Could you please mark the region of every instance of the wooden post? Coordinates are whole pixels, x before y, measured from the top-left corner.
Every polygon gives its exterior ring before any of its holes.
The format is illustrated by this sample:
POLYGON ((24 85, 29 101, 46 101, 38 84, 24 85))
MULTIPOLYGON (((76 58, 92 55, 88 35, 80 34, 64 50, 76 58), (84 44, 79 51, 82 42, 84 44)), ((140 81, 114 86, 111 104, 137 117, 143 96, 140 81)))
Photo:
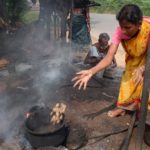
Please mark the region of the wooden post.
POLYGON ((144 78, 143 88, 141 101, 141 105, 140 112, 139 121, 137 133, 136 148, 136 150, 142 150, 142 147, 144 135, 145 128, 146 118, 148 107, 148 102, 149 94, 149 90, 148 92, 150 85, 150 39, 149 41, 147 55, 147 59, 145 67, 144 78))
POLYGON ((69 26, 70 24, 69 32, 69 36, 71 45, 72 47, 72 22, 73 14, 74 4, 74 0, 71 0, 71 4, 70 15, 70 23, 69 26))

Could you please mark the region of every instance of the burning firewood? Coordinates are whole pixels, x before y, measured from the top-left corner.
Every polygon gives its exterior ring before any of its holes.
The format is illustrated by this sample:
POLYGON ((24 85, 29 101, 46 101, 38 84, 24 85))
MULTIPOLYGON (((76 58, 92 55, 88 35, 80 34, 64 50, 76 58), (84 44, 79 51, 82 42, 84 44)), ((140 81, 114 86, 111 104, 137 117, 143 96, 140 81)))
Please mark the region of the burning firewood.
POLYGON ((62 103, 58 103, 54 106, 56 107, 53 107, 51 114, 50 112, 51 118, 51 122, 54 124, 59 124, 63 119, 64 114, 66 109, 66 105, 62 103))
POLYGON ((0 59, 0 68, 6 67, 9 63, 9 61, 5 59, 0 59))

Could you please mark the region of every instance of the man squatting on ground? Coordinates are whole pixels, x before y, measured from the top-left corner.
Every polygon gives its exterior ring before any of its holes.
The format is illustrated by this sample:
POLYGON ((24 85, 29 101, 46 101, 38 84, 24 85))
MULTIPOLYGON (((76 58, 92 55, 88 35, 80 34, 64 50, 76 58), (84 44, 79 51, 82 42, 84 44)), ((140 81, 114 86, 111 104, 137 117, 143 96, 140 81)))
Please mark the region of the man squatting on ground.
MULTIPOLYGON (((108 34, 106 33, 101 33, 99 36, 98 42, 97 42, 91 46, 90 45, 89 51, 84 61, 84 64, 90 64, 91 67, 92 65, 92 67, 98 64, 106 55, 110 46, 109 43, 110 38, 108 34)), ((117 66, 116 60, 115 57, 114 57, 111 64, 105 69, 102 72, 101 70, 98 74, 97 73, 98 77, 103 77, 103 74, 105 77, 109 77, 114 78, 115 74, 115 69, 117 66)))

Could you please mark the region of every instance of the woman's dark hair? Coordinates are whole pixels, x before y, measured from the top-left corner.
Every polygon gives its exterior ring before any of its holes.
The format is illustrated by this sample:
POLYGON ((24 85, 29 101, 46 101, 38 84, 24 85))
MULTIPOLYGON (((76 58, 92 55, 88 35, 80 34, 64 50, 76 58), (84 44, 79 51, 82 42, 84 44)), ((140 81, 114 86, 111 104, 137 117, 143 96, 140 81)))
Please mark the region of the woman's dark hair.
POLYGON ((143 14, 141 10, 137 5, 132 4, 128 4, 124 6, 123 6, 119 12, 116 16, 116 19, 120 22, 124 20, 125 20, 134 24, 138 24, 141 23, 143 16, 143 14))

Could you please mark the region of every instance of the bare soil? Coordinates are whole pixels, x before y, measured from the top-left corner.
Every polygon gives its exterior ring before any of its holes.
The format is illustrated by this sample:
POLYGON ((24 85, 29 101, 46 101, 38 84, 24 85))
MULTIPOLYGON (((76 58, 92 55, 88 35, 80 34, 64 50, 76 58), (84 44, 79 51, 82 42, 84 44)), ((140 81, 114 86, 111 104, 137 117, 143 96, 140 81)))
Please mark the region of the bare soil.
MULTIPOLYGON (((25 27, 18 31, 18 32, 11 35, 3 34, 4 43, 3 44, 1 58, 6 58, 11 64, 4 70, 9 72, 6 74, 2 74, 0 78, 1 82, 0 83, 1 96, 0 101, 0 107, 3 113, 1 113, 0 120, 4 122, 0 127, 0 133, 6 138, 1 138, 0 149, 6 150, 4 149, 12 148, 12 150, 21 149, 14 145, 11 148, 11 139, 23 133, 18 132, 22 126, 24 121, 24 116, 31 106, 43 103, 52 107, 58 102, 63 102, 67 105, 66 118, 67 121, 73 124, 78 124, 86 130, 88 140, 87 144, 80 150, 119 150, 120 146, 127 134, 127 132, 112 134, 115 132, 128 128, 131 118, 131 114, 129 114, 115 118, 110 118, 107 116, 107 112, 115 107, 115 103, 117 99, 121 77, 117 77, 114 79, 103 78, 101 79, 93 77, 89 83, 87 90, 80 90, 80 91, 73 87, 72 79, 79 68, 70 63, 70 61, 58 61, 62 56, 57 57, 57 53, 63 54, 61 52, 69 46, 63 46, 54 45, 54 43, 44 41, 36 37, 37 33, 33 26, 25 27), (22 63, 32 65, 32 69, 20 72, 16 70, 16 66, 22 63), (51 76, 56 68, 56 71, 58 67, 61 75, 57 76, 55 73, 53 77, 51 76), (101 135, 109 133, 111 134, 105 137, 101 135), (43 74, 48 76, 45 80, 43 74), (5 148, 2 143, 6 143, 5 148), (57 48, 58 52, 55 52, 57 48)), ((129 150, 136 150, 135 146, 136 136, 136 130, 135 128, 130 145, 129 150)), ((143 149, 146 150, 150 149, 147 145, 143 144, 143 149)), ((26 147, 26 143, 22 143, 23 147, 26 147)), ((17 145, 20 142, 16 141, 17 145)))

